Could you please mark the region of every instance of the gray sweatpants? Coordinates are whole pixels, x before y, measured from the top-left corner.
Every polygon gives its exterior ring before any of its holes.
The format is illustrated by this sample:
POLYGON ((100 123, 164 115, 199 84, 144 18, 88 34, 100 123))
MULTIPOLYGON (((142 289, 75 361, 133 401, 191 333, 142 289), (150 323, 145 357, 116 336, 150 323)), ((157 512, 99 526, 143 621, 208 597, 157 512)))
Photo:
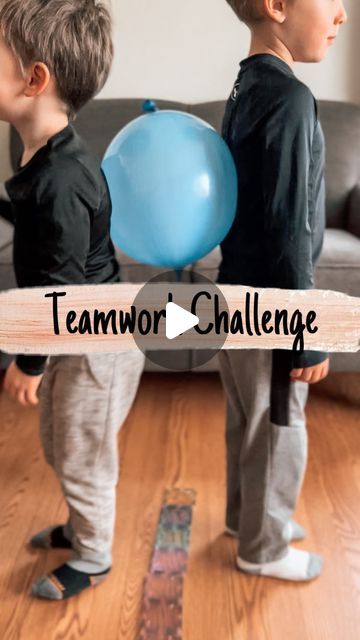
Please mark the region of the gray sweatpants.
POLYGON ((240 547, 239 555, 248 562, 263 563, 278 559, 285 555, 288 547, 285 532, 286 526, 294 510, 303 479, 307 460, 307 435, 304 410, 308 392, 308 383, 292 382, 289 377, 291 353, 284 351, 250 350, 223 350, 220 354, 220 370, 227 401, 226 436, 227 458, 227 498, 226 523, 229 528, 239 531, 240 547))
POLYGON ((116 497, 116 487, 119 472, 117 435, 134 401, 144 364, 144 355, 139 351, 127 353, 93 354, 77 356, 60 356, 50 357, 40 388, 40 432, 46 460, 54 469, 59 479, 69 511, 69 517, 64 533, 72 542, 74 553, 69 563, 75 569, 94 573, 103 571, 111 566, 116 497))

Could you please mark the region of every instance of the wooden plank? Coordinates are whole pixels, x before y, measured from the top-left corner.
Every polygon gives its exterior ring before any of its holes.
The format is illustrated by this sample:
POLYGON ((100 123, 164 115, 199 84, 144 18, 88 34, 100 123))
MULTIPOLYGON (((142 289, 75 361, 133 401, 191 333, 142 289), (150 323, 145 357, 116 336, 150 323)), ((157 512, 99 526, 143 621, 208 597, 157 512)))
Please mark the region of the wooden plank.
POLYGON ((184 617, 183 640, 340 640, 357 640, 360 626, 360 587, 359 583, 360 531, 360 374, 331 374, 328 379, 311 388, 308 410, 310 457, 305 482, 295 517, 308 531, 307 539, 296 546, 322 553, 325 558, 324 572, 318 580, 308 584, 292 584, 240 574, 235 567, 236 541, 223 535, 225 490, 224 461, 224 399, 218 375, 208 374, 146 374, 133 409, 121 433, 120 448, 123 462, 119 486, 113 571, 103 585, 67 602, 47 603, 30 598, 29 589, 32 581, 64 560, 67 554, 55 552, 29 554, 24 544, 31 534, 50 524, 64 521, 66 513, 58 484, 40 451, 37 408, 20 408, 0 393, 0 480, 1 484, 0 561, 0 637, 6 640, 98 640, 136 640, 139 636, 143 581, 150 563, 164 486, 191 486, 198 492, 192 527, 190 555, 183 602, 184 617))

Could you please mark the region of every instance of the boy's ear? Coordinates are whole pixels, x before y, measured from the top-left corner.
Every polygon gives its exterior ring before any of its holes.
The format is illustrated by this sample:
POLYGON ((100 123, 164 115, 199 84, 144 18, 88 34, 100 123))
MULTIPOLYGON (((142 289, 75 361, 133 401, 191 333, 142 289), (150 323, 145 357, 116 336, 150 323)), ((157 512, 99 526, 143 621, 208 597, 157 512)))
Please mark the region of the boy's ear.
POLYGON ((49 83, 50 79, 50 73, 48 67, 44 63, 36 62, 29 66, 26 70, 25 80, 26 84, 25 88, 24 93, 27 97, 34 97, 41 94, 45 90, 49 83))
POLYGON ((264 9, 266 14, 273 20, 279 23, 283 23, 286 18, 286 12, 287 0, 264 0, 264 9))

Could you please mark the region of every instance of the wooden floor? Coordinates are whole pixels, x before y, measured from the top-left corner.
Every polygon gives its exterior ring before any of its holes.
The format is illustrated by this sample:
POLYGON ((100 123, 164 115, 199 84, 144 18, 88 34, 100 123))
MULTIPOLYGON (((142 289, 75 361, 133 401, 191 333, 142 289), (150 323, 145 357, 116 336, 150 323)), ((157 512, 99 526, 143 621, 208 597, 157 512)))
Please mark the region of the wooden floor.
POLYGON ((308 538, 299 547, 315 550, 325 555, 325 568, 322 577, 313 583, 299 585, 242 575, 234 569, 236 542, 223 535, 224 485, 224 455, 223 436, 224 404, 219 378, 214 374, 169 374, 145 374, 134 408, 122 432, 121 445, 123 464, 119 487, 114 568, 108 580, 100 587, 64 603, 36 601, 29 596, 31 581, 64 559, 66 555, 56 552, 30 554, 24 545, 30 534, 52 523, 62 522, 66 514, 58 485, 51 471, 44 463, 39 443, 37 409, 18 408, 2 394, 0 398, 0 640, 137 640, 143 577, 148 567, 164 488, 175 485, 195 488, 198 494, 194 517, 189 564, 184 593, 184 640, 360 640, 360 376, 356 374, 332 374, 328 380, 312 388, 308 412, 310 455, 308 470, 296 517, 308 530, 308 538))

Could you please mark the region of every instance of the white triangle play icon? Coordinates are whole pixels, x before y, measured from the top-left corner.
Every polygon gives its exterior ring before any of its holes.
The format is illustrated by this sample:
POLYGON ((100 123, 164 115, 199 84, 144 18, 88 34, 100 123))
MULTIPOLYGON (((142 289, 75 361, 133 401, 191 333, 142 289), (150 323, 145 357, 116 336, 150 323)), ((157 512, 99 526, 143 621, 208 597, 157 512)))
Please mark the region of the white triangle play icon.
POLYGON ((171 340, 195 326, 199 323, 199 318, 195 315, 187 311, 175 303, 170 302, 166 304, 166 337, 171 340))

